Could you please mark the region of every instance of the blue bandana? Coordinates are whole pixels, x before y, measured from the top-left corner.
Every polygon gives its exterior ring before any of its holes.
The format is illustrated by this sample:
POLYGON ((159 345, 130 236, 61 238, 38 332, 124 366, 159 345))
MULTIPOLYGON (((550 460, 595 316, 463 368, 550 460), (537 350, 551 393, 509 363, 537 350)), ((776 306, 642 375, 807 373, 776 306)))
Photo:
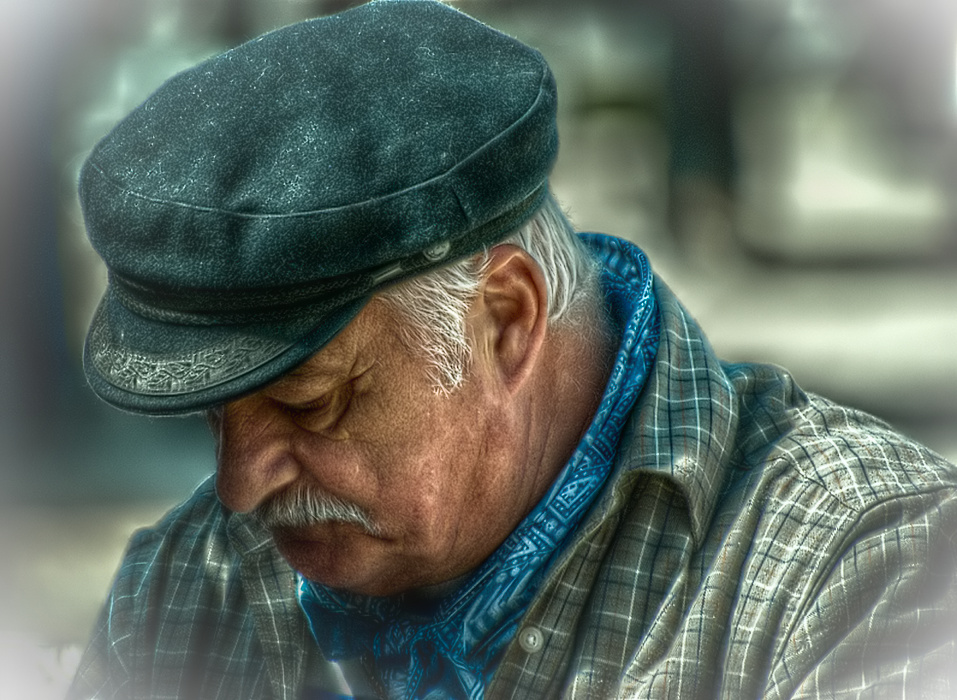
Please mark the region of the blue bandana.
POLYGON ((336 591, 299 577, 299 599, 323 656, 332 661, 359 661, 381 685, 381 691, 391 699, 480 698, 555 556, 560 553, 605 482, 615 455, 620 431, 652 367, 658 344, 659 324, 649 263, 639 248, 618 239, 594 234, 581 234, 584 241, 603 261, 602 285, 613 320, 622 333, 621 344, 603 398, 590 427, 548 493, 496 551, 453 592, 426 605, 410 602, 410 597, 373 598, 336 591))

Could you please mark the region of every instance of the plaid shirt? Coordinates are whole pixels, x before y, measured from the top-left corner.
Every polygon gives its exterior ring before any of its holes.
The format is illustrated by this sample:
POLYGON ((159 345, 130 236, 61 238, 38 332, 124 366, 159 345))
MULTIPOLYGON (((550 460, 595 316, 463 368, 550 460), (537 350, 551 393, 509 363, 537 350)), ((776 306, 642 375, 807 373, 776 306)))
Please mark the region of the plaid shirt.
MULTIPOLYGON (((957 686, 957 470, 933 452, 898 435, 877 419, 801 391, 780 367, 719 362, 692 319, 663 284, 655 282, 663 327, 656 364, 625 428, 611 479, 529 608, 486 693, 486 698, 707 698, 956 697, 957 686)), ((340 671, 321 659, 295 596, 295 575, 254 520, 223 510, 209 481, 157 526, 135 534, 70 695, 74 698, 270 698, 299 700, 306 685, 336 689, 340 671)))

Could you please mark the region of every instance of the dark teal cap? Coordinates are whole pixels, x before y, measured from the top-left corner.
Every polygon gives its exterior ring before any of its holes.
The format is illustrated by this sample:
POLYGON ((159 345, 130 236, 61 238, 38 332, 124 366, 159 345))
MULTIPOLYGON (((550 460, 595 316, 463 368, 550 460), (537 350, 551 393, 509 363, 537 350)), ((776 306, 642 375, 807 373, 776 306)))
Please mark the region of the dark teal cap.
POLYGON ((556 91, 551 73, 540 53, 434 0, 378 0, 345 12, 285 27, 202 63, 170 79, 96 145, 81 171, 79 189, 88 235, 109 270, 109 285, 89 330, 84 356, 86 374, 97 395, 120 408, 163 415, 200 410, 259 389, 307 359, 344 328, 376 291, 388 285, 468 255, 497 242, 532 215, 544 197, 547 176, 557 152, 556 91))

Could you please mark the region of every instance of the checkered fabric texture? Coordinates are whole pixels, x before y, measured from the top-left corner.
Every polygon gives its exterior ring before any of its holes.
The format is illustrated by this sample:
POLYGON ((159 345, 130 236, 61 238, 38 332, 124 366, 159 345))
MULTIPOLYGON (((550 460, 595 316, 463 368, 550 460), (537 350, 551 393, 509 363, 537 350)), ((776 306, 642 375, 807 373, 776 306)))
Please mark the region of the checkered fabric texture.
MULTIPOLYGON (((696 325, 665 285, 655 282, 663 326, 656 365, 626 426, 611 480, 537 594, 486 693, 486 698, 957 698, 957 470, 935 453, 901 436, 879 420, 801 391, 783 369, 765 365, 721 363, 696 325)), ((72 690, 71 698, 266 698, 299 699, 307 685, 320 686, 334 671, 320 658, 295 597, 295 574, 275 551, 267 533, 246 517, 226 513, 209 482, 155 527, 134 536, 72 690)))

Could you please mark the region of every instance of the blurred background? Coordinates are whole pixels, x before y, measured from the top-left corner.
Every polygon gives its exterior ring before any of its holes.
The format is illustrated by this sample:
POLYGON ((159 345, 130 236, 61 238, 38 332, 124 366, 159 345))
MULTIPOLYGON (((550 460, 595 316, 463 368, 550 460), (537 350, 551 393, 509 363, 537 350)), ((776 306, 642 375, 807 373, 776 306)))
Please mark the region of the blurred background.
MULTIPOLYGON (((677 291, 725 358, 768 361, 788 366, 802 386, 877 414, 955 460, 957 451, 957 2, 945 0, 463 0, 452 4, 541 49, 558 75, 562 145, 552 184, 579 228, 626 237, 646 249, 659 276, 677 291)), ((79 361, 85 328, 105 283, 105 272, 86 242, 74 191, 78 168, 92 145, 168 76, 206 57, 273 28, 358 4, 347 0, 0 0, 0 545, 0 697, 59 697, 68 681, 131 530, 152 522, 214 469, 211 442, 198 418, 153 420, 122 414, 99 403, 85 387, 79 361)))

